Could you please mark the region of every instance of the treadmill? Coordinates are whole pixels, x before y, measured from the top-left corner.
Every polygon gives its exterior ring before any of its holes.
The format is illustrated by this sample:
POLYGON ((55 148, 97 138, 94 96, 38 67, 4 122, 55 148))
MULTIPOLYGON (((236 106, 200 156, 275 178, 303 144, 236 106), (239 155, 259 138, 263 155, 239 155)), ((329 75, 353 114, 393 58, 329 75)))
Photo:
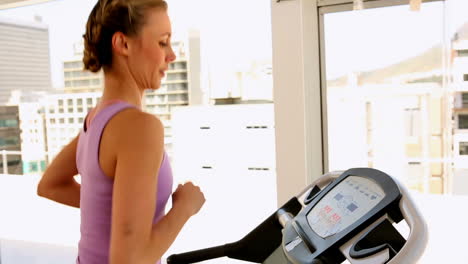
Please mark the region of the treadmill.
POLYGON ((243 238, 236 242, 169 256, 166 264, 189 264, 224 257, 255 263, 276 264, 330 264, 349 263, 353 264, 416 263, 424 251, 428 240, 427 225, 405 187, 394 178, 383 172, 372 168, 355 168, 342 172, 334 172, 323 175, 313 183, 283 205, 243 238), (406 238, 394 225, 403 220, 407 223, 410 231, 406 238))

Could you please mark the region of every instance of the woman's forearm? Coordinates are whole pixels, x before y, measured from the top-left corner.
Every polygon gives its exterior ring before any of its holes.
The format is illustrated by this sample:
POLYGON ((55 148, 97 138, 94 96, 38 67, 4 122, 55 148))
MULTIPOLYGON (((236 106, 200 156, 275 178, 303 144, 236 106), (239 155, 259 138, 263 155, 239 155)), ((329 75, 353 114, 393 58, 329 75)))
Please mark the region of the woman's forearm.
POLYGON ((154 225, 151 233, 151 237, 147 246, 143 254, 144 259, 148 259, 148 263, 154 263, 155 260, 161 259, 163 255, 169 248, 175 240, 177 236, 190 217, 190 216, 185 214, 182 210, 173 207, 158 223, 154 225))
POLYGON ((52 200, 59 203, 78 208, 80 208, 80 193, 81 185, 74 180, 70 182, 65 184, 53 186, 44 186, 38 185, 38 195, 45 198, 52 200))

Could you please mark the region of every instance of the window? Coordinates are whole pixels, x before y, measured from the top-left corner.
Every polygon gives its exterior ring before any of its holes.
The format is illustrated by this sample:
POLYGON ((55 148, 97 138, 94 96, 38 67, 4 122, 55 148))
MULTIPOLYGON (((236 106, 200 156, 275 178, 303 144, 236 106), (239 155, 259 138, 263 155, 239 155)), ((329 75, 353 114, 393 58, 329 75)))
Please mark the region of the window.
POLYGON ((435 168, 444 166, 444 157, 449 156, 446 151, 451 145, 442 135, 452 132, 448 125, 452 119, 451 115, 443 115, 449 106, 450 94, 448 87, 436 80, 444 78, 443 75, 433 76, 430 69, 443 71, 444 48, 439 44, 445 41, 441 36, 444 29, 442 2, 423 3, 417 16, 405 5, 349 11, 344 8, 339 12, 325 12, 322 19, 325 66, 323 70, 326 77, 326 94, 328 170, 344 170, 355 167, 373 167, 399 177, 403 182, 410 183, 408 187, 423 192, 445 193, 444 187, 437 179, 447 179, 451 175, 435 168), (426 161, 432 158, 438 162, 420 162, 424 173, 410 174, 413 169, 407 169, 408 164, 415 161, 426 161), (432 30, 417 36, 410 33, 422 25, 429 26, 432 30), (427 63, 430 57, 436 59, 431 64, 427 63), (408 136, 419 140, 408 141, 408 136), (427 72, 423 74, 412 74, 415 72, 427 72), (410 63, 414 68, 407 68, 410 63), (429 92, 423 93, 422 88, 429 92))
POLYGON ((5 120, 0 120, 0 127, 17 127, 18 125, 18 121, 14 119, 7 119, 5 120))
POLYGON ((468 155, 468 142, 459 142, 459 155, 463 155, 464 156, 468 155))
POLYGON ((458 117, 458 129, 468 129, 468 114, 459 114, 458 117))
POLYGON ((6 137, 1 137, 0 140, 0 147, 13 146, 15 146, 19 144, 19 138, 16 136, 8 136, 6 137))
POLYGON ((462 93, 462 107, 464 108, 468 108, 468 93, 462 93))
POLYGON ((468 50, 457 50, 457 56, 460 57, 468 57, 468 50))
POLYGON ((416 137, 420 135, 420 121, 421 123, 420 114, 420 109, 409 108, 404 110, 405 118, 405 126, 406 136, 409 137, 416 137))
POLYGON ((185 73, 169 73, 166 78, 168 81, 179 80, 187 80, 187 74, 185 73))
POLYGON ((28 169, 32 172, 37 172, 38 170, 38 164, 35 162, 31 162, 30 164, 29 162, 30 168, 28 169))
MULTIPOLYGON (((323 154, 325 171, 344 170, 353 167, 373 167, 393 175, 408 187, 412 193, 426 193, 431 195, 414 196, 421 205, 420 209, 426 218, 430 232, 427 248, 419 262, 431 264, 447 261, 444 256, 431 253, 442 245, 439 240, 450 230, 454 233, 464 232, 460 237, 465 237, 468 232, 467 228, 459 228, 447 223, 446 218, 440 211, 465 204, 468 193, 468 133, 468 115, 462 108, 468 108, 468 96, 458 91, 466 91, 468 78, 467 64, 468 52, 466 48, 468 20, 464 11, 468 2, 463 0, 423 1, 418 12, 410 12, 407 1, 366 1, 364 10, 352 10, 352 1, 317 1, 329 5, 319 8, 319 30, 312 33, 320 35, 319 51, 314 47, 303 53, 309 57, 311 52, 320 52, 321 58, 320 72, 303 67, 308 74, 320 76, 322 83, 321 90, 314 90, 314 94, 321 93, 324 107, 320 109, 324 114, 319 116, 324 119, 323 136, 326 140, 323 154), (418 97, 419 104, 409 107, 404 103, 412 96, 418 97), (430 27, 432 31, 420 32, 417 27, 430 27), (416 37, 409 31, 417 31, 422 33, 416 37), (413 136, 419 140, 408 141, 407 136, 413 136), (340 6, 334 2, 347 3, 340 6), (365 107, 370 102, 371 108, 365 107)), ((465 259, 464 254, 456 254, 464 248, 450 249, 450 261, 455 263, 465 259)), ((454 211, 452 219, 467 219, 464 213, 454 211)), ((314 80, 313 85, 301 87, 307 89, 321 83, 314 80)), ((312 126, 321 126, 321 121, 314 121, 312 126)), ((285 73, 277 78, 286 82, 285 73)), ((281 55, 286 57, 288 53, 285 47, 281 55)), ((306 44, 311 39, 304 38, 306 44)), ((298 14, 307 13, 301 10, 298 14)), ((277 65, 284 67, 291 65, 277 65)))
MULTIPOLYGON (((169 12, 174 12, 173 38, 182 38, 173 46, 178 60, 169 66, 173 71, 166 74, 174 79, 170 91, 166 91, 164 96, 154 96, 154 101, 158 100, 163 103, 151 105, 155 111, 159 108, 165 114, 160 117, 164 122, 166 132, 165 147, 170 158, 175 159, 175 137, 167 134, 176 134, 171 117, 173 110, 167 106, 168 100, 188 104, 188 88, 200 93, 198 101, 201 108, 212 106, 214 102, 209 92, 219 86, 224 87, 231 86, 231 77, 236 78, 238 70, 255 72, 257 68, 263 68, 263 64, 271 65, 271 57, 270 2, 265 0, 259 1, 246 0, 228 1, 224 0, 220 1, 209 0, 210 3, 191 1, 169 3, 169 12), (217 78, 221 82, 203 87, 204 78, 201 74, 205 64, 212 66, 210 72, 206 71, 206 76, 222 76, 217 78), (203 37, 198 39, 198 34, 189 34, 189 29, 202 32, 203 37), (241 35, 237 33, 239 28, 243 28, 241 35), (242 14, 242 19, 238 20, 238 14, 242 14), (211 9, 217 12, 206 12, 211 9)), ((49 152, 45 163, 49 163, 71 137, 75 137, 78 127, 75 122, 83 123, 85 113, 93 108, 99 99, 93 92, 103 84, 102 73, 94 74, 81 71, 83 65, 75 51, 83 51, 80 45, 89 13, 98 0, 70 0, 54 1, 50 0, 40 4, 6 10, 1 9, 4 5, 0 4, 0 17, 7 12, 18 20, 33 20, 35 15, 43 17, 42 23, 36 21, 29 24, 43 24, 49 31, 40 39, 34 36, 17 43, 34 43, 33 50, 48 60, 41 68, 34 59, 30 59, 34 70, 23 72, 41 72, 49 83, 48 88, 54 93, 47 103, 59 108, 45 115, 48 121, 44 122, 44 147, 49 152), (68 95, 73 92, 84 92, 79 95, 68 95), (41 43, 45 43, 43 49, 37 46, 41 43), (79 113, 71 115, 73 109, 79 113)), ((219 205, 205 205, 205 214, 210 215, 215 212, 229 218, 233 218, 244 202, 252 202, 257 210, 248 213, 254 223, 269 214, 276 208, 276 181, 274 170, 260 177, 252 177, 248 167, 264 167, 263 165, 247 164, 243 160, 236 163, 228 162, 229 166, 236 166, 241 169, 241 173, 235 173, 231 170, 219 171, 212 178, 196 169, 192 174, 180 174, 203 179, 215 179, 203 184, 207 193, 217 193, 221 182, 228 182, 230 186, 238 186, 246 181, 241 177, 249 178, 249 187, 242 187, 243 195, 239 199, 224 202, 224 211, 219 212, 219 205)), ((40 217, 53 217, 63 219, 72 226, 59 235, 47 235, 58 230, 50 225, 43 225, 39 228, 31 227, 34 232, 24 232, 13 230, 16 226, 8 233, 19 234, 11 239, 40 238, 44 243, 76 245, 74 239, 79 238, 79 212, 66 210, 55 213, 54 209, 61 210, 59 205, 36 203, 37 195, 32 190, 39 177, 23 177, 25 186, 16 189, 14 194, 25 200, 25 211, 30 211, 28 205, 45 206, 33 209, 43 212, 40 217)), ((228 144, 231 151, 221 153, 227 155, 240 150, 239 139, 242 135, 239 131, 226 129, 216 138, 205 137, 202 144, 221 146, 228 144), (225 144, 219 140, 225 138, 225 144)), ((250 159, 249 163, 268 162, 270 167, 274 169, 274 149, 258 147, 258 142, 252 141, 247 147, 263 151, 266 155, 258 153, 250 159)), ((251 87, 263 90, 272 90, 272 83, 261 83, 254 77, 242 80, 251 87)), ((216 153, 218 160, 230 160, 230 156, 223 156, 211 147, 201 148, 204 153, 197 153, 197 157, 209 156, 216 153)), ((179 242, 187 241, 200 245, 205 238, 189 233, 184 237, 178 237, 179 242)), ((228 236, 247 232, 250 227, 245 223, 237 223, 229 232, 228 236)), ((186 124, 203 123, 203 115, 197 115, 180 122, 186 124)), ((22 213, 4 211, 1 213, 10 219, 21 219, 22 213)), ((41 151, 37 146, 33 149, 25 148, 26 156, 35 155, 41 151)), ((206 226, 214 226, 214 218, 210 217, 202 220, 206 226)), ((274 137, 268 137, 266 146, 274 146, 274 137)), ((273 112, 271 108, 262 118, 270 119, 273 112)), ((194 135, 179 129, 185 133, 182 137, 190 139, 194 135)), ((10 196, 0 193, 0 200, 6 197, 13 200, 10 196)), ((231 188, 232 192, 224 193, 230 197, 236 188, 231 188)), ((230 120, 226 117, 222 122, 228 124, 230 120)), ((15 58, 29 57, 21 54, 15 58)), ((247 104, 235 106, 240 109, 247 104)), ((189 149, 188 143, 181 146, 189 149)), ((213 201, 222 201, 213 196, 213 201)), ((0 49, 6 49, 5 45, 0 45, 0 49)), ((202 161, 193 159, 197 164, 202 161)), ((173 104, 175 108, 181 104, 173 104)))
POLYGON ((73 82, 73 86, 76 87, 81 87, 90 86, 90 80, 74 80, 73 82))

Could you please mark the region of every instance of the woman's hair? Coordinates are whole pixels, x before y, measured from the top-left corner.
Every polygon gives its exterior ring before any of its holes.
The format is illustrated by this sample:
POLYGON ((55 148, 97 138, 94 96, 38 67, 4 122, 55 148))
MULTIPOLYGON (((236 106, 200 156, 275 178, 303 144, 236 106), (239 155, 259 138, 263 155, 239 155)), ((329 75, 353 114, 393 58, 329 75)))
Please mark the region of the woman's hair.
POLYGON ((110 66, 112 63, 112 38, 115 32, 121 32, 126 35, 131 36, 137 35, 142 27, 146 23, 147 15, 147 10, 153 8, 161 8, 167 11, 167 3, 163 0, 98 0, 97 4, 93 8, 89 16, 86 27, 86 32, 83 36, 84 40, 84 55, 83 57, 84 69, 94 72, 98 72, 103 66, 110 66))

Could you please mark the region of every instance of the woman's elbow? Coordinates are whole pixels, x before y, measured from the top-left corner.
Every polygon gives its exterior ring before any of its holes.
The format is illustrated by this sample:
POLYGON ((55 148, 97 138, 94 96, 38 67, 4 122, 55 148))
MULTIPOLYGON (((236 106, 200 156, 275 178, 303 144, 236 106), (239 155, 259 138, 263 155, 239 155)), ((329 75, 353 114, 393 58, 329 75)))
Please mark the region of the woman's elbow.
POLYGON ((50 198, 51 189, 52 189, 49 183, 46 183, 48 182, 44 180, 44 177, 42 177, 42 178, 39 182, 37 186, 37 187, 36 191, 38 196, 46 198, 50 198))
POLYGON ((45 197, 47 192, 46 189, 47 189, 45 184, 42 179, 41 179, 38 184, 37 187, 37 195, 41 197, 45 197))

